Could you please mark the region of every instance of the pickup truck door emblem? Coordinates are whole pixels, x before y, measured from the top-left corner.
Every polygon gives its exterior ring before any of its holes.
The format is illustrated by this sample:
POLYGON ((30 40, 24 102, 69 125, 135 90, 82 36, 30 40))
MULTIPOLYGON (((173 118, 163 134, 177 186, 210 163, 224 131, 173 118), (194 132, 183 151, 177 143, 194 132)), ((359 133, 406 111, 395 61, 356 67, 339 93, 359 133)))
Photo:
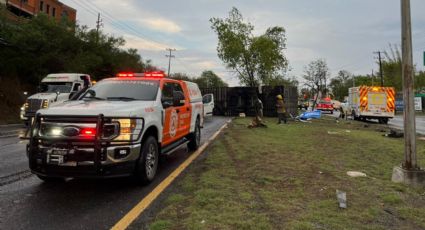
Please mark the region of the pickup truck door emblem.
POLYGON ((178 115, 176 111, 177 110, 173 110, 171 111, 170 122, 170 129, 169 131, 170 137, 174 137, 176 135, 178 123, 178 115))

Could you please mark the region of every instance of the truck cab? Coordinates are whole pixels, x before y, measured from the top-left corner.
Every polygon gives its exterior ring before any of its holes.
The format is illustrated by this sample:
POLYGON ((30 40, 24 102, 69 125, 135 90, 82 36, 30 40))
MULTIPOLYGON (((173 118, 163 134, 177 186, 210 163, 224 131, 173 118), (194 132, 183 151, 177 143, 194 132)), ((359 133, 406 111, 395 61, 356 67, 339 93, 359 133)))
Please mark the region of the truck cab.
POLYGON ((191 150, 195 150, 199 147, 203 122, 203 113, 202 96, 197 84, 190 82, 170 79, 166 78, 164 72, 151 72, 147 73, 121 73, 116 77, 102 80, 83 94, 76 100, 71 100, 50 108, 38 110, 30 131, 30 141, 27 149, 31 171, 44 181, 51 181, 58 178, 74 177, 95 178, 132 176, 142 183, 148 183, 153 180, 157 172, 159 157, 163 155, 169 155, 179 148, 185 145, 191 150))
POLYGON ((27 121, 34 116, 36 112, 40 109, 44 109, 55 105, 70 99, 70 98, 83 89, 88 89, 91 85, 90 76, 86 74, 74 73, 62 73, 58 74, 50 74, 43 78, 38 88, 38 93, 31 96, 27 98, 26 102, 21 110, 21 120, 27 121))

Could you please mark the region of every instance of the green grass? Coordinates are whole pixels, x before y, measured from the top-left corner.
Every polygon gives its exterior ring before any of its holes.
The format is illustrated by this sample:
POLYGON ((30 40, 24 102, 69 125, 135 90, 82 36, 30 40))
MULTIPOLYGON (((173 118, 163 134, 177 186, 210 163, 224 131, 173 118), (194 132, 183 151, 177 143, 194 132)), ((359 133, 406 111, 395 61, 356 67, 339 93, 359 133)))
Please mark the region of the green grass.
MULTIPOLYGON (((195 162, 177 184, 174 193, 166 198, 150 224, 150 229, 346 229, 425 229, 425 190, 391 182, 392 167, 402 164, 403 156, 403 139, 390 139, 382 135, 383 126, 347 121, 336 123, 333 119, 327 118, 306 123, 292 122, 288 125, 276 125, 274 120, 267 119, 268 128, 247 129, 250 119, 235 119, 222 136, 217 139, 209 150, 205 160, 195 162), (338 208, 336 189, 347 192, 347 209, 338 208), (361 171, 369 175, 364 178, 352 178, 346 175, 346 171, 361 171)), ((418 156, 420 165, 425 165, 425 141, 418 141, 418 156)))

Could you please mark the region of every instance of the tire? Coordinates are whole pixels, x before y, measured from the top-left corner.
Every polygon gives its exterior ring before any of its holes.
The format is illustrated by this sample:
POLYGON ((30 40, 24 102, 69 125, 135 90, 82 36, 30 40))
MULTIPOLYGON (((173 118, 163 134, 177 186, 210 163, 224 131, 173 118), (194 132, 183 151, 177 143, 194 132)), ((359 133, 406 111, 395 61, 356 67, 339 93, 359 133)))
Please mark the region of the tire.
POLYGON ((141 154, 138 161, 135 172, 135 177, 137 182, 144 185, 149 183, 153 181, 157 172, 158 166, 159 156, 158 143, 155 137, 149 135, 144 141, 142 145, 141 154))
POLYGON ((188 146, 189 150, 193 151, 198 149, 200 145, 201 133, 200 121, 198 117, 195 124, 195 131, 189 135, 189 141, 188 146))
POLYGON ((358 116, 357 118, 355 111, 353 110, 351 115, 353 119, 354 120, 358 120, 358 116))
POLYGON ((379 118, 378 120, 379 124, 388 124, 388 118, 379 118))
POLYGON ((57 177, 53 177, 45 176, 37 175, 37 177, 41 180, 46 183, 61 183, 65 182, 65 178, 57 177))
POLYGON ((334 113, 332 109, 330 112, 332 115, 334 113))

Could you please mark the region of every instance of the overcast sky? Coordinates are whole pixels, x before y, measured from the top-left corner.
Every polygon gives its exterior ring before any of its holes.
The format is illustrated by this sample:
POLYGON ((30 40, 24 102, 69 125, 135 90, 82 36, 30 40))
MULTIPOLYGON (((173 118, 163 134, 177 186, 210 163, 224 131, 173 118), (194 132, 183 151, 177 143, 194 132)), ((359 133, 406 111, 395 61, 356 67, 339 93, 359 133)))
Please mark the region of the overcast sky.
MULTIPOLYGON (((184 72, 196 77, 205 69, 213 70, 224 80, 232 85, 237 85, 238 81, 216 56, 217 37, 211 29, 209 19, 213 17, 225 17, 233 6, 238 8, 246 20, 255 25, 255 34, 262 34, 269 26, 283 26, 287 33, 287 47, 286 54, 292 69, 288 74, 301 79, 304 67, 311 61, 320 58, 326 59, 334 77, 341 68, 356 74, 370 74, 373 68, 377 72, 378 67, 374 59, 374 51, 389 50, 389 43, 400 45, 400 0, 238 0, 130 0, 60 0, 77 10, 77 21, 94 29, 98 11, 105 22, 102 30, 108 33, 124 37, 127 41, 126 48, 137 48, 143 59, 151 59, 155 65, 165 70, 168 66, 168 60, 165 56, 167 47, 178 49, 174 54, 176 58, 172 60, 171 72, 184 72)), ((425 48, 425 0, 411 0, 412 12, 414 59, 418 69, 423 70, 423 52, 425 48)))

